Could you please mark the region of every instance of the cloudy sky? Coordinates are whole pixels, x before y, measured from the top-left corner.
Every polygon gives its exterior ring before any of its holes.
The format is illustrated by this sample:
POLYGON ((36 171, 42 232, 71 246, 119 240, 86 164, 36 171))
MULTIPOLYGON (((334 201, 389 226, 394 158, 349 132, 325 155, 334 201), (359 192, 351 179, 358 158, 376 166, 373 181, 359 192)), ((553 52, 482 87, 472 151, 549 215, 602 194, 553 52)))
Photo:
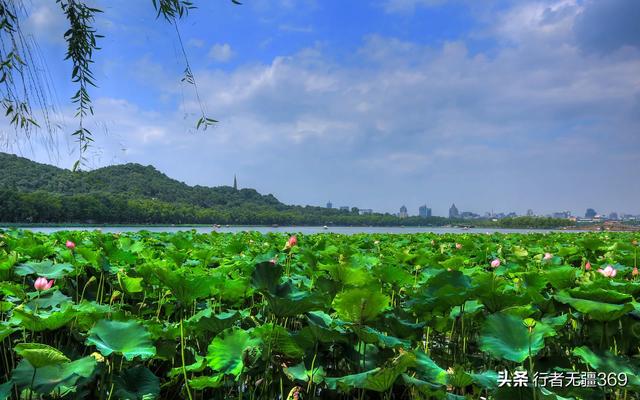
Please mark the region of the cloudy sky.
MULTIPOLYGON (((166 174, 192 185, 230 185, 235 172, 241 185, 276 195, 283 203, 321 205, 330 200, 335 204, 395 212, 404 204, 413 215, 424 202, 438 215, 444 215, 453 201, 459 209, 483 213, 489 210, 546 213, 567 209, 582 215, 588 206, 600 212, 640 212, 640 23, 640 1, 632 0, 473 1, 469 0, 245 0, 240 7, 225 1, 196 1, 198 8, 175 27, 156 17, 150 1, 106 0, 96 3, 105 11, 97 20, 98 31, 105 35, 93 67, 100 87, 91 91, 96 114, 90 125, 97 141, 89 153, 89 167, 129 162, 153 165, 166 174), (181 81, 185 67, 180 38, 193 69, 202 108, 221 123, 205 132, 194 130, 200 108, 194 87, 181 81)), ((52 101, 58 107, 55 151, 46 150, 37 137, 28 142, 9 140, 8 151, 68 168, 77 157, 76 146, 68 134, 76 128, 69 99, 75 88, 69 83, 70 65, 63 60, 65 20, 53 0, 28 0, 29 15, 22 27, 36 38, 56 91, 52 101)))

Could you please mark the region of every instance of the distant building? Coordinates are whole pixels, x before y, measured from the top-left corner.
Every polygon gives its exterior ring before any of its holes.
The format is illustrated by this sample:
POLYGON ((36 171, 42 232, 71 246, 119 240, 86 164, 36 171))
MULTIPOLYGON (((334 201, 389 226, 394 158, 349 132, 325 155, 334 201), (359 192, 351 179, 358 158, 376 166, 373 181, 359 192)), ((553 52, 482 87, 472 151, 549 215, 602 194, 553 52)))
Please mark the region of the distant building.
POLYGON ((360 209, 360 214, 363 215, 369 215, 373 214, 373 210, 371 209, 360 209))
POLYGON ((460 213, 459 217, 465 219, 475 219, 480 217, 481 216, 477 214, 472 212, 465 211, 465 212, 460 213))
POLYGON ((419 207, 419 216, 423 218, 428 218, 432 216, 432 210, 425 205, 419 207))
POLYGON ((333 205, 330 200, 328 203, 327 201, 326 208, 331 209, 333 208, 333 205))
POLYGON ((511 212, 507 214, 506 217, 509 218, 513 218, 517 217, 517 213, 513 212, 511 212))
POLYGON ((611 212, 609 215, 609 219, 612 220, 618 220, 619 218, 618 214, 615 212, 611 212))
POLYGON ((451 208, 449 210, 449 217, 450 219, 454 219, 459 217, 459 212, 455 204, 452 204, 451 208))
POLYGON ((234 177, 233 186, 234 190, 238 190, 236 175, 234 173, 234 177))
POLYGON ((571 212, 569 211, 564 211, 560 212, 555 212, 551 214, 552 219, 553 218, 560 219, 567 219, 571 217, 571 212))
POLYGON ((349 212, 350 210, 349 206, 342 206, 338 209, 340 209, 340 211, 345 211, 349 212))
POLYGON ((534 216, 534 213, 532 209, 528 209, 526 213, 526 215, 530 217, 534 216))
POLYGON ((594 209, 590 208, 588 208, 585 213, 585 218, 592 219, 596 217, 597 213, 594 209))
POLYGON ((407 218, 408 216, 408 214, 406 206, 402 205, 404 206, 401 206, 399 216, 401 218, 407 218))

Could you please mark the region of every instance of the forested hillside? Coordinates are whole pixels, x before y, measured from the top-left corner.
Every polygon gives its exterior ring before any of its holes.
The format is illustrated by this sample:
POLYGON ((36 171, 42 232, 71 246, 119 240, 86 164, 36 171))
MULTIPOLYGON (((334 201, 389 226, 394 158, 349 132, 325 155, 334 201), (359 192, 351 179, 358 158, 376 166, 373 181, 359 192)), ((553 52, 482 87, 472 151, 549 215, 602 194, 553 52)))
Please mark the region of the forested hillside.
POLYGON ((86 172, 74 172, 48 165, 34 162, 28 159, 0 152, 0 188, 10 189, 20 192, 30 192, 41 191, 65 195, 92 194, 111 194, 131 199, 136 198, 156 199, 164 202, 189 204, 200 207, 253 205, 258 206, 267 206, 281 209, 287 207, 271 195, 262 195, 252 189, 235 190, 229 186, 211 187, 191 186, 168 177, 153 167, 134 164, 114 165, 86 172))
MULTIPOLYGON (((262 195, 253 189, 235 189, 229 186, 213 187, 191 186, 168 177, 153 167, 136 164, 115 165, 86 172, 73 172, 0 152, 0 222, 11 223, 69 223, 112 224, 177 224, 308 225, 407 226, 430 225, 439 226, 454 223, 469 224, 469 221, 454 221, 441 217, 420 218, 412 217, 401 219, 394 215, 376 213, 368 215, 359 215, 357 209, 342 211, 320 207, 284 205, 272 195, 262 195)), ((566 220, 523 217, 502 220, 497 223, 489 221, 474 221, 473 225, 516 227, 555 227, 568 224, 566 220)))

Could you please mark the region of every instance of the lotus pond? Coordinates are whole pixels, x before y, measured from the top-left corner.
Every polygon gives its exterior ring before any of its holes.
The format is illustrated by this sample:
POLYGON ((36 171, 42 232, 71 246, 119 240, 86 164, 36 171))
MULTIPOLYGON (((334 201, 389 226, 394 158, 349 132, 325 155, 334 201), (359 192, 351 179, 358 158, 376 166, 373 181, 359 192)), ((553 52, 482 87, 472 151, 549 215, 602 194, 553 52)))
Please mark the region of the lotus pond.
POLYGON ((194 231, 174 233, 135 232, 119 234, 79 231, 45 234, 12 229, 0 233, 0 399, 466 399, 638 399, 640 390, 640 282, 637 275, 638 233, 549 234, 415 234, 297 235, 297 241, 276 233, 199 234, 194 231), (558 384, 538 380, 543 376, 565 376, 558 384))

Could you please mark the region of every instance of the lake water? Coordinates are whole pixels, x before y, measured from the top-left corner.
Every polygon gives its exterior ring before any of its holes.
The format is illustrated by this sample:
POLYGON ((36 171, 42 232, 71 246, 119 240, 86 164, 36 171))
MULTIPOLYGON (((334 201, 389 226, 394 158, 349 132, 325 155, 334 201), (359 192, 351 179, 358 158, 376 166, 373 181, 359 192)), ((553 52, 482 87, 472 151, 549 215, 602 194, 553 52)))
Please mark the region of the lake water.
MULTIPOLYGON (((36 232, 49 233, 67 230, 95 230, 99 229, 103 232, 113 233, 134 232, 144 230, 154 232, 173 232, 194 230, 200 233, 221 232, 228 232, 232 233, 246 231, 257 231, 263 233, 273 232, 310 234, 319 233, 357 234, 362 233, 386 233, 395 234, 428 233, 444 234, 449 233, 478 233, 483 234, 488 232, 511 233, 538 233, 561 232, 576 232, 568 231, 541 229, 510 229, 488 228, 471 228, 467 229, 444 227, 327 227, 329 228, 306 226, 287 226, 277 227, 255 226, 234 226, 215 228, 211 226, 97 226, 82 226, 74 227, 69 227, 25 227, 19 228, 36 232)), ((11 229, 4 227, 0 227, 0 229, 11 229)))

